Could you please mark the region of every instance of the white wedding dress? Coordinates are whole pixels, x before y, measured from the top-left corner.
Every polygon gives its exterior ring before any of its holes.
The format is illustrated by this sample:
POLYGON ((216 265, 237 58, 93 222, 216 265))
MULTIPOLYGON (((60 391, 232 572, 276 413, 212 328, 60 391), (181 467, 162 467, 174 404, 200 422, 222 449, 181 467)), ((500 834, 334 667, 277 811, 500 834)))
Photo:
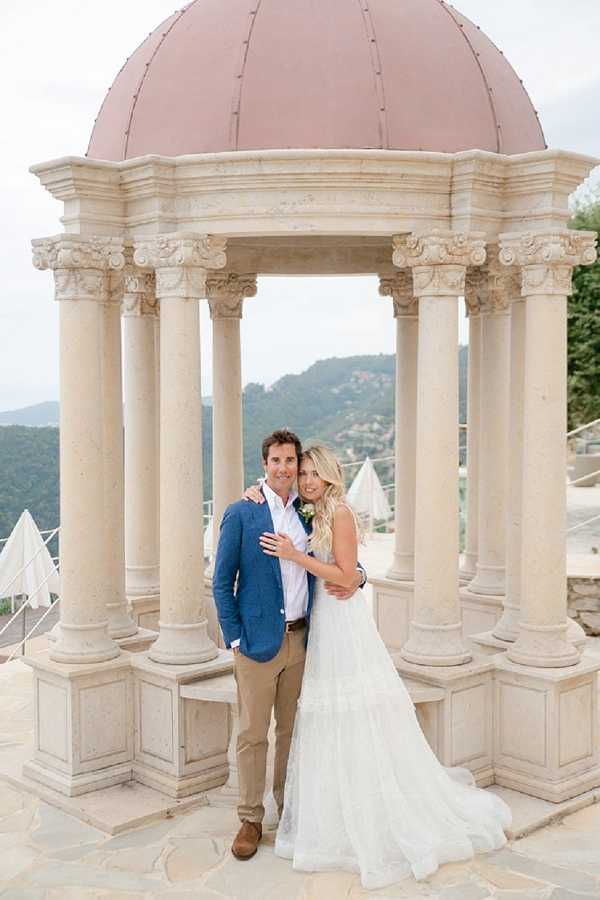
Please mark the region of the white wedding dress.
POLYGON ((427 878, 443 863, 471 858, 476 853, 500 848, 506 841, 503 829, 511 823, 511 811, 498 797, 475 787, 467 770, 443 768, 432 751, 421 730, 411 700, 380 637, 362 591, 357 591, 349 601, 339 601, 327 594, 320 578, 315 591, 304 676, 290 753, 285 791, 285 805, 276 838, 275 853, 293 861, 293 868, 304 871, 343 869, 360 873, 362 885, 368 889, 382 888, 411 874, 417 879, 427 878))

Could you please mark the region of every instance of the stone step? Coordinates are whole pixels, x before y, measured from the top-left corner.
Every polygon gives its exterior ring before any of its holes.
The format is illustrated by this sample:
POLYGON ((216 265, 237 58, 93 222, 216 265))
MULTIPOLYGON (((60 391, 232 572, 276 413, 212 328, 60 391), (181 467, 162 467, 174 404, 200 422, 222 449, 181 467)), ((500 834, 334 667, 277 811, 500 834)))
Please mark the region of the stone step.
MULTIPOLYGON (((233 674, 229 674, 194 682, 186 683, 180 687, 181 698, 199 700, 206 702, 220 702, 233 703, 237 702, 237 689, 233 674)), ((415 705, 442 701, 445 692, 439 688, 421 683, 415 680, 405 678, 404 683, 415 705)))

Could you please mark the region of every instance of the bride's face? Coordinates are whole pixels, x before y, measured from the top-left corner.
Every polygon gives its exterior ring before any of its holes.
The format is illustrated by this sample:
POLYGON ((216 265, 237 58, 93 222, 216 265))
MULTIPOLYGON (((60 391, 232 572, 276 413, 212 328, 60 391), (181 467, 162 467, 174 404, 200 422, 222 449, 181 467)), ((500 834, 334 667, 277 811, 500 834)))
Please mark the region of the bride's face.
POLYGON ((313 463, 308 458, 303 458, 301 461, 298 474, 298 489, 302 498, 310 502, 315 502, 322 496, 326 486, 326 482, 319 477, 313 463))

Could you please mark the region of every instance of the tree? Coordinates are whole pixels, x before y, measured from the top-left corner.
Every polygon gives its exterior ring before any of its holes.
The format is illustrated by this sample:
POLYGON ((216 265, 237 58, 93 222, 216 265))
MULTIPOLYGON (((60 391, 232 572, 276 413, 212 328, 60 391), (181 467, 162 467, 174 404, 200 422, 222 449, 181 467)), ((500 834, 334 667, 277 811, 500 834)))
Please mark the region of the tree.
MULTIPOLYGON (((600 260, 593 265, 575 268, 573 279, 574 289, 568 308, 568 413, 570 429, 600 417, 600 260)), ((600 200, 578 208, 571 222, 571 227, 583 230, 596 231, 600 236, 600 200)))

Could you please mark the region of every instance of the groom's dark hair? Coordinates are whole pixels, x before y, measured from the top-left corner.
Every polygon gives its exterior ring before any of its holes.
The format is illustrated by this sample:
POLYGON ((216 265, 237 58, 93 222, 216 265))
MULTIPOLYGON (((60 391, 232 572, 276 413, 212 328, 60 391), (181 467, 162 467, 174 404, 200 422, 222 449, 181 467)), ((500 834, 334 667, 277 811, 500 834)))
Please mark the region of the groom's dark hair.
POLYGON ((301 442, 297 435, 288 429, 281 429, 275 431, 264 439, 262 443, 262 458, 266 464, 269 453, 269 449, 272 445, 291 444, 295 445, 296 455, 299 463, 302 452, 302 447, 301 442))

